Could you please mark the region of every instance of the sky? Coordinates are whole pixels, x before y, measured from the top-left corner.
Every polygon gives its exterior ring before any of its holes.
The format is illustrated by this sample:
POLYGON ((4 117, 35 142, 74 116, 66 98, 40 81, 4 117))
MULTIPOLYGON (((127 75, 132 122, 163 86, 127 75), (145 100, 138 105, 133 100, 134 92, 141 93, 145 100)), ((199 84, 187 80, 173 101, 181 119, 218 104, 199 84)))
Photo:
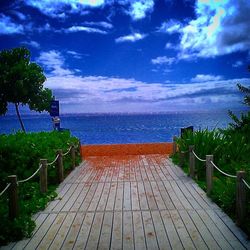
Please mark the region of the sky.
POLYGON ((62 113, 136 112, 170 112, 203 110, 212 111, 234 109, 243 109, 242 98, 235 84, 240 83, 246 86, 250 86, 250 74, 247 70, 247 66, 250 62, 250 0, 42 0, 25 0, 21 1, 1 0, 0 5, 0 50, 23 46, 28 48, 31 52, 31 59, 43 67, 47 79, 44 86, 52 89, 54 96, 59 100, 62 113))

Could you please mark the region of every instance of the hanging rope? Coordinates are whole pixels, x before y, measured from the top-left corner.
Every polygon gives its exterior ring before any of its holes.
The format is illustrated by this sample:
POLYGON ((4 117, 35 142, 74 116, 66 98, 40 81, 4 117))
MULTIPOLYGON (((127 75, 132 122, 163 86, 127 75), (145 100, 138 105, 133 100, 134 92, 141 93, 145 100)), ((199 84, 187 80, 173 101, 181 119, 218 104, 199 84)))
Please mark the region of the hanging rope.
POLYGON ((243 179, 242 180, 244 184, 245 184, 248 189, 250 189, 250 185, 243 179))
POLYGON ((10 186, 12 184, 8 183, 6 187, 4 189, 0 194, 0 197, 5 193, 10 186))
POLYGON ((56 158, 55 158, 53 162, 52 160, 52 162, 47 164, 47 166, 53 165, 57 160, 59 156, 59 154, 57 154, 56 158))
POLYGON ((39 168, 29 177, 23 180, 18 181, 17 183, 23 183, 29 181, 31 179, 38 173, 42 166, 42 164, 40 164, 39 168))
POLYGON ((237 176, 228 174, 223 171, 216 166, 213 162, 214 161, 210 161, 210 162, 219 172, 228 177, 235 178, 237 178, 237 176))
POLYGON ((193 149, 192 151, 193 155, 200 161, 202 162, 206 162, 206 160, 204 159, 202 159, 199 157, 197 155, 194 151, 193 149))

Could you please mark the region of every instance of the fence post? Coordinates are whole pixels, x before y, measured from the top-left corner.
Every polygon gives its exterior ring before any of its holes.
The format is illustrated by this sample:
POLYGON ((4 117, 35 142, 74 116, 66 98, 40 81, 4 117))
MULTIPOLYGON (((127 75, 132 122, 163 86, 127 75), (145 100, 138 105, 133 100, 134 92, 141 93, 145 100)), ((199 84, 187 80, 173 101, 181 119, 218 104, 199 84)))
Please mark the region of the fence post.
POLYGON ((58 156, 59 154, 57 161, 57 177, 58 183, 61 183, 63 181, 64 177, 64 173, 63 160, 63 154, 61 149, 57 150, 57 152, 58 156))
POLYGON ((214 168, 212 164, 211 165, 211 161, 213 161, 213 155, 206 155, 206 184, 207 188, 206 192, 208 196, 209 196, 212 190, 213 186, 213 168, 214 168))
POLYGON ((8 180, 11 185, 10 184, 9 191, 9 217, 12 221, 13 220, 18 217, 19 213, 18 198, 18 189, 17 176, 15 175, 10 175, 12 176, 8 176, 8 180))
POLYGON ((79 139, 79 154, 81 159, 80 159, 82 162, 82 156, 81 145, 81 141, 79 139))
POLYGON ((177 152, 177 146, 176 141, 177 137, 175 135, 173 138, 173 154, 176 154, 177 152))
POLYGON ((47 159, 40 159, 40 163, 42 166, 40 170, 40 192, 42 193, 46 193, 47 191, 47 159))
POLYGON ((181 151, 179 151, 179 155, 180 159, 179 167, 183 167, 184 165, 185 152, 181 151))
POLYGON ((75 169, 76 164, 75 161, 75 148, 73 144, 72 144, 70 152, 72 161, 72 169, 75 169))
POLYGON ((237 171, 236 190, 236 224, 240 227, 243 223, 246 217, 246 191, 243 181, 242 183, 242 179, 244 179, 246 175, 246 172, 244 171, 237 171))
POLYGON ((189 174, 193 179, 195 176, 195 157, 193 153, 192 152, 194 149, 194 145, 190 145, 189 148, 189 174))

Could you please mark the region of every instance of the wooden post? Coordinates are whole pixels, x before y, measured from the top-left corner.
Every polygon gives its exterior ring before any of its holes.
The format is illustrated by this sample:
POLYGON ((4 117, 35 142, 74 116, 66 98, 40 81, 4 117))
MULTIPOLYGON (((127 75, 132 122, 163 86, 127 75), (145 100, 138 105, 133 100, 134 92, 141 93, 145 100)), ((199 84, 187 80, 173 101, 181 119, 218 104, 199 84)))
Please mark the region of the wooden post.
POLYGON ((176 154, 177 152, 177 146, 176 141, 177 137, 175 135, 173 138, 173 154, 176 154))
POLYGON ((184 166, 185 152, 181 151, 179 153, 180 160, 179 167, 183 167, 184 166))
POLYGON ((209 196, 212 190, 213 184, 213 168, 214 168, 212 164, 211 165, 211 161, 213 161, 213 155, 206 155, 206 184, 207 188, 206 192, 208 196, 209 196))
POLYGON ((81 143, 79 139, 79 152, 81 160, 80 158, 81 162, 82 160, 82 156, 81 147, 81 143))
POLYGON ((64 177, 64 173, 63 160, 63 154, 61 149, 57 150, 57 152, 58 156, 59 154, 57 161, 57 177, 58 183, 61 183, 63 181, 64 177))
POLYGON ((239 171, 237 172, 236 189, 236 223, 238 226, 242 226, 246 217, 246 192, 245 185, 242 181, 242 179, 245 179, 246 173, 245 171, 239 171))
POLYGON ((10 184, 9 191, 9 217, 12 221, 13 220, 18 217, 19 213, 18 198, 18 189, 17 176, 15 175, 10 175, 12 176, 8 176, 8 180, 11 185, 10 184))
POLYGON ((48 189, 47 188, 47 159, 40 159, 40 164, 42 164, 42 166, 40 170, 40 192, 42 193, 46 193, 48 189))
POLYGON ((76 164, 75 157, 76 159, 75 154, 75 148, 73 144, 72 144, 70 152, 72 161, 72 169, 75 169, 76 164))
POLYGON ((194 145, 190 145, 189 148, 189 174, 193 179, 195 176, 195 157, 193 153, 192 152, 194 149, 194 145))

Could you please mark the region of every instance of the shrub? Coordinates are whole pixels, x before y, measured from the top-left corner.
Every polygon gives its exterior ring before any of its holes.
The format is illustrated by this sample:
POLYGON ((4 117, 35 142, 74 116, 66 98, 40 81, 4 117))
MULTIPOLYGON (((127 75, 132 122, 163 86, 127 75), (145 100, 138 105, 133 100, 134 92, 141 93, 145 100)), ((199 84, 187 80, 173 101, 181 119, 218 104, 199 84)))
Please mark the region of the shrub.
MULTIPOLYGON (((62 149, 65 153, 72 143, 78 144, 78 139, 74 137, 71 137, 69 132, 55 132, 27 133, 19 132, 15 134, 7 135, 0 135, 0 191, 7 185, 7 176, 12 175, 17 175, 19 181, 30 176, 35 172, 39 165, 39 160, 42 158, 48 159, 48 163, 55 159, 57 149, 62 149)), ((35 213, 40 210, 44 209, 48 202, 56 197, 55 188, 56 190, 56 173, 54 166, 48 167, 48 191, 45 195, 40 193, 39 182, 39 174, 27 182, 19 184, 19 198, 20 216, 12 222, 8 218, 8 207, 6 193, 0 198, 0 219, 1 223, 0 234, 0 246, 10 241, 15 241, 31 235, 35 225, 31 217, 35 213)), ((64 168, 67 174, 71 168, 71 161, 70 157, 64 157, 64 168)), ((77 157, 77 165, 80 161, 80 156, 78 152, 77 157)))

